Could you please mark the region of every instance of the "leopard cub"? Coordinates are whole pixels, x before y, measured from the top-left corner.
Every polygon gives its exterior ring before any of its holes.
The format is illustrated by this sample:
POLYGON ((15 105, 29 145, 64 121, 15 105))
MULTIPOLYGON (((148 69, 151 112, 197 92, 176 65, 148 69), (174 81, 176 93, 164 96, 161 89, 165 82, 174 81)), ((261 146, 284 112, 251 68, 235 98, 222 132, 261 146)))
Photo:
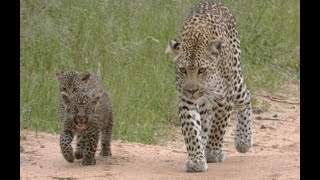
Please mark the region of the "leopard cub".
POLYGON ((82 165, 93 165, 96 163, 95 154, 98 144, 99 136, 101 140, 101 149, 100 156, 111 156, 111 144, 113 124, 113 118, 112 114, 111 103, 106 93, 100 84, 101 84, 96 75, 92 73, 85 73, 86 77, 82 76, 84 73, 70 72, 63 72, 65 73, 57 74, 60 88, 60 92, 61 98, 60 97, 59 115, 61 122, 60 145, 63 156, 70 163, 74 162, 74 158, 78 159, 82 159, 82 165), (74 153, 71 144, 71 143, 75 135, 77 138, 76 150, 74 153), (67 85, 70 88, 66 88, 67 85))

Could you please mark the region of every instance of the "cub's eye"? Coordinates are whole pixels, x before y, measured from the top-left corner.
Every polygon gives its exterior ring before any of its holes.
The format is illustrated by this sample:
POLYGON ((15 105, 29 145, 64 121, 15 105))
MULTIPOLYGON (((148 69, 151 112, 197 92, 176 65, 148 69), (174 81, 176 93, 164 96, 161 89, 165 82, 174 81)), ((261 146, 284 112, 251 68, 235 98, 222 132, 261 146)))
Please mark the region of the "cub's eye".
POLYGON ((186 73, 186 71, 187 73, 186 68, 179 68, 180 72, 182 73, 186 73))
POLYGON ((91 113, 91 109, 89 108, 85 108, 84 110, 86 114, 90 114, 91 113))
POLYGON ((206 70, 206 68, 199 68, 199 73, 204 73, 206 70))

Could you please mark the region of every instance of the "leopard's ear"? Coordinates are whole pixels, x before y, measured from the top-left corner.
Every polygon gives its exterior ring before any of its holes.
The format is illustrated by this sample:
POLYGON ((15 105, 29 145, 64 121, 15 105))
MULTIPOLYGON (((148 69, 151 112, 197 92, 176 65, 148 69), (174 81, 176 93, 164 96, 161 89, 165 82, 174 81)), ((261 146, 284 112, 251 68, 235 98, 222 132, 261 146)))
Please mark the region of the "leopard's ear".
POLYGON ((87 83, 90 77, 90 72, 81 72, 80 74, 79 72, 79 77, 82 82, 87 83))
POLYGON ((221 42, 220 40, 216 40, 214 41, 209 45, 209 49, 208 49, 212 55, 217 56, 221 51, 221 42))
POLYGON ((165 51, 165 53, 175 55, 173 56, 177 56, 179 53, 181 48, 180 46, 181 44, 175 40, 170 40, 168 45, 165 51))
POLYGON ((69 95, 65 92, 62 92, 60 93, 62 98, 64 107, 66 108, 69 104, 71 101, 71 99, 69 95))

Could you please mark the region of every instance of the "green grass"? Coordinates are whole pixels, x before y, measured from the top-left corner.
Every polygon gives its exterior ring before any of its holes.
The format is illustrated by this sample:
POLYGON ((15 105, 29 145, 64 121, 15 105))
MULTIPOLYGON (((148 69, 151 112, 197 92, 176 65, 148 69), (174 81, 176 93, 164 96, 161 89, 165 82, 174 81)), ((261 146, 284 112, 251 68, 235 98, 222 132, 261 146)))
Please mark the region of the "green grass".
MULTIPOLYGON (((180 27, 191 6, 197 0, 163 0, 159 1, 141 0, 106 0, 102 1, 70 0, 59 1, 55 0, 40 1, 34 0, 20 0, 20 119, 21 127, 40 131, 59 132, 59 122, 57 114, 58 96, 58 88, 55 76, 55 69, 100 72, 105 88, 109 91, 114 111, 115 119, 114 138, 144 143, 156 143, 159 138, 163 137, 171 131, 177 121, 177 102, 173 64, 170 56, 163 54, 169 39, 175 38, 180 27)), ((268 1, 253 0, 233 1, 222 1, 233 11, 236 16, 242 44, 242 65, 248 86, 252 92, 263 89, 273 91, 284 83, 299 83, 300 71, 300 2, 296 0, 268 1)))

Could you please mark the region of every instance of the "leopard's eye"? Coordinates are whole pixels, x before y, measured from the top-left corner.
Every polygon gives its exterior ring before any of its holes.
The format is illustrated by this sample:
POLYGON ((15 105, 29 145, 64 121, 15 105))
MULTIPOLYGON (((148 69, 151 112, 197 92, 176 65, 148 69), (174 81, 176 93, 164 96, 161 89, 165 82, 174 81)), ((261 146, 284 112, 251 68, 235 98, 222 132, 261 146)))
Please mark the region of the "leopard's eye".
POLYGON ((206 68, 199 68, 199 73, 204 73, 206 70, 206 68))
POLYGON ((186 71, 187 73, 186 68, 179 68, 180 72, 182 73, 186 73, 186 71))

